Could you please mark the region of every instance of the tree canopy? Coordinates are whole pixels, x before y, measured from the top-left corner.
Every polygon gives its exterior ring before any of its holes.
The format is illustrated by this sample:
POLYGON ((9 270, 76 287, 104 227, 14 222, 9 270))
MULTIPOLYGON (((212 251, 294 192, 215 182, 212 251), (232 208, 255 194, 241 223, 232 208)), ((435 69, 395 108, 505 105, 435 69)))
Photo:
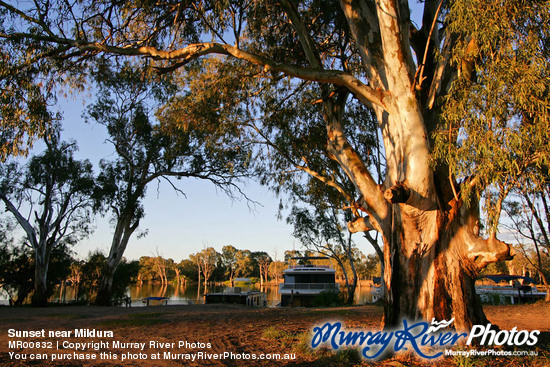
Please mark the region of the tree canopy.
POLYGON ((191 82, 180 88, 180 96, 166 106, 167 110, 221 117, 220 122, 244 117, 262 145, 269 148, 261 156, 271 158, 268 170, 286 165, 305 172, 353 200, 352 205, 362 212, 351 224, 354 231, 377 231, 384 244, 385 325, 395 325, 404 317, 449 319, 454 316, 458 330, 487 321, 475 297, 474 279, 487 264, 510 258, 510 246, 497 238, 497 226, 503 200, 519 178, 544 172, 548 164, 548 41, 550 4, 547 0, 523 1, 424 0, 421 25, 413 24, 408 1, 242 1, 203 1, 182 2, 84 2, 74 5, 64 2, 35 2, 23 9, 2 1, 0 5, 11 25, 2 27, 3 52, 9 54, 25 43, 32 50, 14 62, 24 67, 46 63, 55 71, 66 70, 66 78, 78 84, 83 77, 74 70, 95 70, 99 54, 115 57, 132 57, 143 70, 152 66, 161 75, 181 72, 219 87, 215 93, 191 82), (480 232, 479 200, 490 217, 487 233, 480 232), (383 150, 373 147, 368 139, 382 141, 383 150), (341 187, 353 187, 352 197, 347 190, 341 187), (184 100, 186 108, 176 109, 184 100))
POLYGON ((54 249, 76 244, 78 240, 89 235, 92 229, 91 219, 94 193, 96 187, 91 162, 76 160, 73 155, 76 148, 74 143, 60 142, 58 132, 53 132, 46 140, 46 150, 41 154, 32 157, 22 170, 16 162, 0 166, 0 198, 6 209, 14 218, 25 234, 25 245, 34 252, 34 285, 33 304, 42 306, 46 304, 48 292, 47 280, 50 257, 54 249))

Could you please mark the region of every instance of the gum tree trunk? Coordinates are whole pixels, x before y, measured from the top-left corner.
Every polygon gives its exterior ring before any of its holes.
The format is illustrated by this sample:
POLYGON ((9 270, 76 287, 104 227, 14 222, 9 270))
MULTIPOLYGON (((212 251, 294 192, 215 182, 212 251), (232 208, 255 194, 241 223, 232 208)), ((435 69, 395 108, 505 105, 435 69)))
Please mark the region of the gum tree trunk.
POLYGON ((34 290, 31 301, 33 307, 47 307, 47 277, 49 261, 49 251, 47 251, 45 244, 44 246, 35 247, 35 273, 34 290))
MULTIPOLYGON (((431 95, 441 81, 436 78, 435 67, 425 72, 433 77, 433 88, 420 95, 415 84, 416 70, 409 41, 410 16, 407 2, 385 1, 370 2, 342 0, 341 5, 348 22, 369 80, 369 86, 362 86, 358 80, 353 83, 342 82, 358 99, 375 110, 384 144, 387 170, 384 184, 378 185, 359 155, 348 142, 342 124, 347 93, 331 93, 324 87, 324 117, 327 129, 327 150, 332 159, 336 160, 361 194, 357 204, 369 216, 357 219, 348 226, 353 232, 376 230, 382 235, 384 246, 384 310, 383 327, 391 327, 401 324, 403 319, 448 320, 455 318, 454 327, 458 330, 469 330, 472 325, 487 322, 484 313, 476 298, 474 282, 478 272, 489 263, 510 258, 510 247, 496 239, 493 232, 488 240, 478 237, 478 210, 476 198, 471 198, 469 205, 463 204, 456 193, 458 186, 445 167, 430 166, 431 152, 429 129, 434 127, 439 119, 438 111, 426 106, 426 94, 431 95)), ((315 70, 322 70, 322 64, 311 39, 292 4, 283 2, 311 65, 315 70)), ((433 19, 437 16, 432 1, 425 14, 433 19)))
POLYGON ((384 246, 384 263, 385 303, 383 324, 387 327, 401 324, 403 318, 449 320, 454 317, 456 330, 467 330, 474 324, 487 322, 484 313, 476 298, 474 283, 477 273, 489 263, 510 257, 510 247, 493 236, 485 240, 478 236, 478 210, 475 197, 466 206, 455 193, 460 189, 444 167, 431 167, 429 128, 435 126, 439 113, 425 105, 426 98, 415 88, 416 68, 410 49, 409 38, 410 27, 408 4, 404 2, 382 1, 375 3, 341 1, 365 67, 369 74, 370 86, 380 91, 380 98, 374 106, 384 143, 387 163, 387 172, 384 184, 377 186, 361 159, 346 140, 338 118, 327 113, 326 117, 329 140, 329 149, 362 194, 360 204, 370 216, 359 219, 364 230, 376 230, 382 235, 384 246), (381 55, 374 53, 375 42, 383 50, 381 55))
POLYGON ((139 224, 139 220, 132 224, 132 215, 125 215, 118 220, 115 230, 110 251, 107 262, 102 270, 100 282, 97 295, 94 304, 100 306, 108 306, 112 305, 113 301, 112 289, 115 272, 122 259, 125 250, 132 234, 137 228, 139 224))

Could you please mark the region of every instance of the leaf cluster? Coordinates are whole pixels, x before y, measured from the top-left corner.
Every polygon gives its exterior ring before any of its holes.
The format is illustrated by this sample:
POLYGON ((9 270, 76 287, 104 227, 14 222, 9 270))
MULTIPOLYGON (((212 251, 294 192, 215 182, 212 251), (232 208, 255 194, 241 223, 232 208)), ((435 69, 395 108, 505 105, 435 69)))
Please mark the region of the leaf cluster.
POLYGON ((51 249, 61 244, 73 244, 79 239, 88 235, 92 231, 91 220, 92 197, 96 189, 92 166, 88 160, 81 161, 74 158, 76 143, 59 141, 59 136, 57 132, 53 132, 49 139, 46 139, 47 148, 40 154, 31 157, 26 164, 21 168, 17 162, 11 162, 0 167, 0 189, 4 199, 16 204, 15 210, 29 209, 29 220, 34 222, 35 232, 34 236, 27 232, 27 236, 34 237, 29 239, 33 246, 37 245, 32 241, 47 240, 47 248, 51 249))
MULTIPOLYGON (((28 296, 33 291, 34 285, 34 259, 32 250, 25 246, 18 246, 0 245, 0 285, 9 295, 11 304, 20 305, 24 303, 28 296)), ((57 284, 68 276, 70 272, 70 264, 74 261, 70 250, 65 246, 55 247, 50 256, 50 265, 48 269, 47 286, 47 297, 51 296, 53 293, 57 284)))
POLYGON ((452 62, 462 72, 452 86, 444 104, 442 125, 434 135, 435 144, 434 158, 447 164, 453 176, 472 182, 477 185, 463 185, 463 197, 467 199, 472 188, 479 192, 492 185, 508 190, 518 185, 521 179, 535 179, 542 168, 547 172, 550 142, 550 48, 550 2, 544 1, 453 1, 447 21, 449 29, 458 37, 453 51, 452 62), (465 72, 469 64, 471 71, 465 72))
POLYGON ((50 111, 50 107, 56 100, 51 92, 51 81, 41 76, 44 66, 35 64, 24 67, 28 62, 28 56, 24 46, 20 47, 12 47, 5 41, 1 41, 0 46, 0 162, 4 162, 9 156, 27 155, 29 149, 36 138, 40 138, 49 127, 60 118, 50 111))
POLYGON ((97 101, 88 108, 89 119, 104 125, 118 156, 116 160, 101 160, 101 172, 98 179, 103 190, 103 197, 99 196, 100 202, 112 208, 118 217, 125 210, 135 213, 134 220, 139 220, 144 214, 140 202, 146 192, 147 185, 154 180, 164 179, 179 191, 170 179, 188 177, 208 180, 230 194, 234 180, 245 175, 249 154, 239 141, 240 133, 237 123, 226 122, 226 117, 219 116, 227 110, 222 108, 224 102, 211 86, 198 84, 188 85, 196 82, 184 72, 179 79, 160 78, 128 62, 120 64, 105 61, 97 74, 99 89, 97 101), (174 95, 175 87, 183 92, 174 95))

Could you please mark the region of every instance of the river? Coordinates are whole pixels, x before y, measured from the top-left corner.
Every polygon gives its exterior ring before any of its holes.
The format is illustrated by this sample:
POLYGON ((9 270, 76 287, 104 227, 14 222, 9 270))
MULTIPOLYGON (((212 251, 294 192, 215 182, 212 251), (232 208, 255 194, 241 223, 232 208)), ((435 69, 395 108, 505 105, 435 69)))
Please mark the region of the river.
MULTIPOLYGON (((186 304, 190 303, 199 304, 204 303, 204 287, 200 287, 195 283, 177 286, 173 284, 162 285, 158 284, 144 284, 140 286, 132 286, 129 291, 129 296, 132 301, 131 306, 136 307, 147 305, 142 300, 148 297, 164 297, 168 298, 168 304, 186 304)), ((253 285, 252 290, 262 291, 266 293, 269 307, 275 307, 280 301, 280 297, 278 293, 278 286, 274 285, 265 286, 262 290, 258 285, 253 285)), ((74 301, 75 297, 75 287, 71 286, 65 286, 62 293, 59 288, 49 301, 54 302, 58 302, 62 303, 74 301)), ((354 304, 364 304, 371 303, 373 298, 371 292, 371 288, 367 286, 357 287, 354 299, 354 304)), ((220 292, 224 290, 225 286, 211 286, 207 288, 209 293, 220 292)), ((249 289, 245 286, 243 286, 243 292, 249 289)))
MULTIPOLYGON (((147 305, 142 300, 148 297, 164 297, 168 298, 168 304, 172 305, 193 303, 198 304, 204 303, 204 287, 200 287, 195 283, 177 286, 173 284, 162 285, 158 284, 146 284, 139 286, 132 286, 128 294, 132 301, 131 306, 138 307, 147 305)), ((68 285, 62 287, 58 287, 50 299, 51 303, 67 303, 75 301, 76 291, 76 287, 68 285)), ((269 307, 275 307, 280 301, 280 297, 278 293, 278 286, 274 285, 265 286, 262 290, 258 285, 253 285, 251 290, 260 290, 266 293, 269 307)), ((354 304, 358 305, 371 303, 373 299, 370 286, 365 286, 361 287, 357 287, 354 299, 354 304)), ((8 298, 4 291, 0 289, 0 305, 8 305, 8 298)), ((209 293, 224 291, 225 286, 212 286, 207 288, 209 293)), ((246 286, 241 288, 245 291, 249 289, 246 286)))

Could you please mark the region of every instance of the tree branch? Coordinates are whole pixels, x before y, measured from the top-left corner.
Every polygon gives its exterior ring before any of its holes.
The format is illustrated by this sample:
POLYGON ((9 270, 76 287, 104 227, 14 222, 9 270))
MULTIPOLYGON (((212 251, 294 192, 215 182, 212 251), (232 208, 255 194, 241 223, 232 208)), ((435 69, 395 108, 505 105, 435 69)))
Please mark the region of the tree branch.
MULTIPOLYGON (((118 55, 151 57, 156 60, 178 61, 175 65, 167 68, 157 67, 158 72, 171 71, 193 60, 209 54, 217 54, 235 57, 263 67, 266 71, 270 70, 305 80, 317 81, 323 83, 330 83, 347 87, 351 91, 364 103, 372 103, 391 113, 395 112, 392 105, 393 98, 390 93, 375 89, 364 84, 360 80, 348 73, 334 70, 324 70, 317 68, 305 68, 298 66, 279 63, 269 58, 242 50, 232 45, 209 42, 192 44, 176 50, 160 50, 155 47, 149 46, 136 47, 131 45, 121 47, 98 42, 89 42, 83 39, 72 39, 55 36, 46 24, 40 23, 36 20, 22 15, 20 10, 17 14, 30 22, 38 24, 48 35, 41 35, 25 33, 0 34, 0 37, 8 39, 30 39, 70 46, 79 50, 81 55, 91 52, 101 52, 118 55)), ((9 8, 14 8, 3 2, 0 3, 9 8)))
POLYGON ((24 218, 21 214, 9 199, 9 198, 0 191, 0 198, 4 203, 6 207, 6 210, 12 213, 27 235, 28 239, 31 244, 33 248, 37 248, 38 243, 35 230, 28 220, 24 218))
POLYGON ((375 230, 375 228, 371 222, 370 221, 369 217, 365 217, 361 217, 347 223, 347 225, 349 232, 354 233, 361 232, 365 232, 373 230, 375 230))
POLYGON ((394 204, 397 203, 406 203, 409 198, 410 198, 411 194, 410 189, 405 185, 406 184, 402 182, 396 184, 390 188, 385 191, 384 194, 385 199, 394 204))

